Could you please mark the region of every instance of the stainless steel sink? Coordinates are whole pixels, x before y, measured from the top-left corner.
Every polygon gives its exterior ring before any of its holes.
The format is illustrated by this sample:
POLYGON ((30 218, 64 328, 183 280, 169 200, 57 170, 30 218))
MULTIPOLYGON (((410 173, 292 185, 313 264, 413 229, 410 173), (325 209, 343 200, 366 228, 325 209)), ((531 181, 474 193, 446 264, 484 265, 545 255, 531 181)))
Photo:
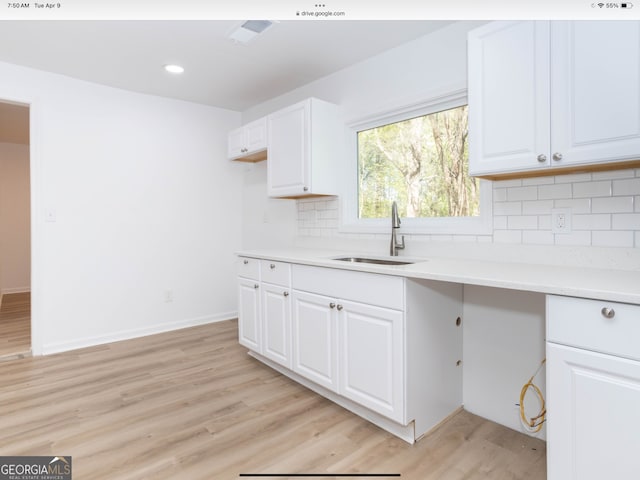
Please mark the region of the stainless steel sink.
POLYGON ((356 263, 365 263, 383 265, 405 265, 415 263, 411 261, 407 261, 384 259, 375 258, 359 257, 342 257, 340 258, 335 258, 335 260, 356 263))

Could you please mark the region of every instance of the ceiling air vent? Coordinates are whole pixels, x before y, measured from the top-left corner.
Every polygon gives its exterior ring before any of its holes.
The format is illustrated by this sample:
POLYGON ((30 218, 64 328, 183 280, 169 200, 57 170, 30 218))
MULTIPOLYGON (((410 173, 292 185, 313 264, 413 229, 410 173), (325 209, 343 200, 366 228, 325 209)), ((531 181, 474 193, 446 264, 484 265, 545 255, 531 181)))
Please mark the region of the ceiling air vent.
POLYGON ((236 42, 245 44, 272 26, 273 22, 266 20, 250 20, 242 23, 242 24, 230 33, 229 38, 236 42))

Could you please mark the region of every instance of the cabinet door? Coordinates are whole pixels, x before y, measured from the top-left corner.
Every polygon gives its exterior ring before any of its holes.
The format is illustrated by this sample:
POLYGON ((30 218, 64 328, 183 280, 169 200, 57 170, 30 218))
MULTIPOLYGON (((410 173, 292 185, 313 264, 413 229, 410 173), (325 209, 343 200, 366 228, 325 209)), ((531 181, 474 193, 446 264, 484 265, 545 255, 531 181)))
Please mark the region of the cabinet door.
POLYGON ((264 356, 288 368, 291 368, 291 317, 289 289, 285 287, 266 283, 262 283, 262 328, 263 347, 262 352, 264 356))
POLYGON ((293 310, 292 314, 293 326, 293 370, 303 376, 333 391, 337 391, 337 368, 335 300, 328 297, 303 292, 293 291, 293 310))
POLYGON ((403 339, 403 312, 351 302, 340 301, 337 308, 341 308, 338 319, 340 347, 339 393, 375 411, 404 424, 403 339))
POLYGON ((566 165, 638 158, 640 153, 640 43, 640 21, 563 21, 552 23, 551 83, 552 117, 552 154, 561 154, 563 158, 553 155, 553 165, 566 165))
POLYGON ((534 169, 549 165, 549 109, 549 22, 527 21, 523 22, 494 22, 471 32, 468 39, 469 162, 469 170, 472 175, 477 175, 534 169))
POLYGON ((261 325, 259 285, 257 281, 249 279, 239 278, 239 285, 238 320, 239 332, 239 343, 256 352, 261 352, 260 343, 261 325))
POLYGON ((244 153, 243 151, 245 142, 244 137, 244 130, 242 127, 232 131, 228 133, 228 158, 231 159, 242 156, 244 153))
POLYGON ((267 148, 267 126, 266 117, 247 124, 244 128, 245 132, 245 147, 248 153, 253 153, 267 148))
POLYGON ((601 480, 607 478, 624 480, 637 478, 640 471, 640 391, 640 362, 555 344, 547 343, 548 436, 548 480, 601 480))
POLYGON ((268 118, 268 145, 269 159, 267 177, 268 175, 268 195, 275 196, 300 195, 309 190, 310 133, 310 111, 309 102, 305 101, 271 114, 268 118))

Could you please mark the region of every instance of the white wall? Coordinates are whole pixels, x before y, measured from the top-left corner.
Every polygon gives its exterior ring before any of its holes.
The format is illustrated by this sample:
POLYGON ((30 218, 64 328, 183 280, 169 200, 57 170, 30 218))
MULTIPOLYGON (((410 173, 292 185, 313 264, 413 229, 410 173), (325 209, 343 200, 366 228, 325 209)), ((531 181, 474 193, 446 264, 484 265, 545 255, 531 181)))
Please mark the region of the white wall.
POLYGON ((0 63, 0 99, 31 104, 31 131, 33 274, 32 280, 33 324, 33 346, 35 354, 57 351, 233 317, 237 308, 233 251, 241 244, 242 170, 226 159, 226 133, 241 123, 238 112, 128 92, 16 66, 0 63), (174 301, 165 303, 165 292, 171 290, 174 301), (47 216, 55 216, 55 221, 46 221, 47 216))
POLYGON ((25 292, 30 290, 30 198, 29 165, 29 149, 28 145, 0 143, 0 293, 5 294, 10 293, 25 292))

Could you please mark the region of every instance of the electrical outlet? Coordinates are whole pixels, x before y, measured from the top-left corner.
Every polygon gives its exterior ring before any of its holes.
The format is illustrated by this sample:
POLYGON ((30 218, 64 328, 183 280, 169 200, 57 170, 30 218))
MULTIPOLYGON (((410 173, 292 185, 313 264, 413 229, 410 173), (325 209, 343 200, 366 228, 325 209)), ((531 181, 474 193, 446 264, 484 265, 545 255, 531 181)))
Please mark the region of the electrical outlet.
POLYGON ((567 234, 571 232, 571 209, 551 209, 552 225, 552 233, 563 234, 567 234))

